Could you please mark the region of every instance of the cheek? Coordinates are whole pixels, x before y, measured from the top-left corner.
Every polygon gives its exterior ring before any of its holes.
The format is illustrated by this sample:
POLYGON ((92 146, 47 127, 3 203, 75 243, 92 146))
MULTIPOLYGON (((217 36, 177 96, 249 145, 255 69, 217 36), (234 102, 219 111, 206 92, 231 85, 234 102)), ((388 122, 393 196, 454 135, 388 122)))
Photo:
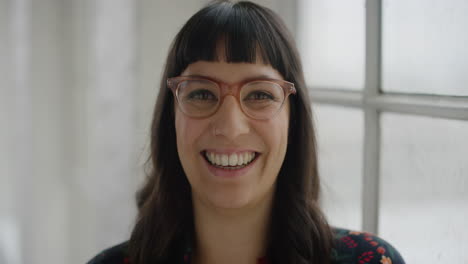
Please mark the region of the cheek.
POLYGON ((268 146, 268 164, 264 164, 273 170, 277 172, 281 168, 286 152, 288 139, 289 117, 289 111, 286 109, 275 118, 270 121, 267 126, 264 126, 260 129, 262 130, 261 134, 265 141, 264 143, 268 146))
POLYGON ((290 113, 289 108, 289 104, 287 104, 283 110, 277 117, 278 118, 274 120, 274 127, 272 131, 274 131, 274 135, 277 146, 276 146, 280 151, 285 152, 287 147, 288 138, 289 124, 289 117, 290 113))
POLYGON ((183 115, 178 112, 180 111, 176 111, 175 118, 175 124, 177 143, 177 148, 182 162, 184 163, 183 161, 183 157, 186 156, 188 149, 192 144, 193 146, 194 137, 193 139, 194 133, 188 133, 188 131, 191 131, 191 127, 190 120, 189 120, 183 115))
POLYGON ((177 110, 176 109, 175 118, 175 124, 177 144, 177 148, 181 162, 184 167, 188 167, 190 163, 197 154, 197 144, 204 130, 205 130, 203 122, 189 118, 184 115, 177 110))

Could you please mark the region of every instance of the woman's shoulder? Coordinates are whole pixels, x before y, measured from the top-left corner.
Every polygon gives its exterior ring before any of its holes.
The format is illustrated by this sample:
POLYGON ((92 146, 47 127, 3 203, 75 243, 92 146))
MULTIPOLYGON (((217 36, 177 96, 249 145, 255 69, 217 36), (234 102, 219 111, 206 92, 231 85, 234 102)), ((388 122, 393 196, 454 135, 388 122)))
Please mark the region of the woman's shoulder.
POLYGON ((114 246, 110 248, 104 250, 89 261, 87 264, 129 264, 130 262, 128 256, 128 242, 124 242, 122 243, 114 246))
POLYGON ((332 264, 349 264, 353 263, 372 264, 405 264, 404 260, 396 249, 388 242, 377 236, 367 232, 360 232, 339 228, 333 228, 334 238, 334 246, 332 250, 332 264))

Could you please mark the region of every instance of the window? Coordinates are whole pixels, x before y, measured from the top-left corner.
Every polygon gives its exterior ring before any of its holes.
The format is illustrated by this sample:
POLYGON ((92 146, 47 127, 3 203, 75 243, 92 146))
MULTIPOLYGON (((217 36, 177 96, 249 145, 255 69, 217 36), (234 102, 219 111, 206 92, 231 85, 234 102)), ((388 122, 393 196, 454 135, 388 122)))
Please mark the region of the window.
POLYGON ((447 1, 437 0, 298 0, 298 15, 297 36, 315 112, 318 135, 320 172, 324 183, 323 206, 331 224, 353 229, 360 228, 380 235, 396 246, 409 263, 458 263, 467 262, 468 233, 465 226, 468 221, 468 36, 465 32, 468 25, 468 2, 460 0, 447 1))

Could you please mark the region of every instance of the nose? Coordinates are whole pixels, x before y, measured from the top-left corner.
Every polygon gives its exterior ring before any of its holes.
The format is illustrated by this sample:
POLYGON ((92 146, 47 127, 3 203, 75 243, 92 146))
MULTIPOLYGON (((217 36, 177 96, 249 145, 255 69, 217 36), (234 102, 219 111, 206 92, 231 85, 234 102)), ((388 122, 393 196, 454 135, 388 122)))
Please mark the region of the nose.
POLYGON ((231 141, 244 134, 249 133, 250 129, 248 122, 248 118, 242 110, 235 97, 231 95, 229 95, 224 98, 223 104, 219 106, 217 113, 213 116, 214 118, 212 123, 214 135, 217 136, 222 136, 231 141))

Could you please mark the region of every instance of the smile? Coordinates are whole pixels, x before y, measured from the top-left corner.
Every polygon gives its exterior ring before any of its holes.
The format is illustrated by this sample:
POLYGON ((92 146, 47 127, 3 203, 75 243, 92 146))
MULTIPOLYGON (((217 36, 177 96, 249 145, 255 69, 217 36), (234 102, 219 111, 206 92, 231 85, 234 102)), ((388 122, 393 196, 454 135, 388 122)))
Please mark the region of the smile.
POLYGON ((207 161, 209 163, 213 166, 220 169, 231 170, 241 169, 249 165, 255 160, 258 155, 258 153, 250 151, 241 152, 237 153, 225 154, 208 151, 204 151, 203 155, 207 161))

